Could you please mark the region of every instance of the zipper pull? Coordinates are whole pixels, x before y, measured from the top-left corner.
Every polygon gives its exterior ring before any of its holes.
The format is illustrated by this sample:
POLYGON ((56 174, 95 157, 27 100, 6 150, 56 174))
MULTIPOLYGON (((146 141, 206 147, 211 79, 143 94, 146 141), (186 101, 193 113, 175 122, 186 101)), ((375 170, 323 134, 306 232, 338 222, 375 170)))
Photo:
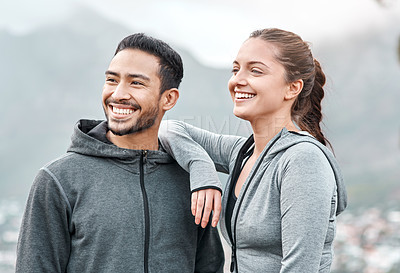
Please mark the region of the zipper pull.
POLYGON ((235 248, 233 245, 232 247, 231 261, 230 268, 230 272, 234 272, 235 264, 235 248))
POLYGON ((147 163, 147 157, 148 151, 147 150, 143 150, 142 152, 143 158, 143 162, 146 163, 147 163))

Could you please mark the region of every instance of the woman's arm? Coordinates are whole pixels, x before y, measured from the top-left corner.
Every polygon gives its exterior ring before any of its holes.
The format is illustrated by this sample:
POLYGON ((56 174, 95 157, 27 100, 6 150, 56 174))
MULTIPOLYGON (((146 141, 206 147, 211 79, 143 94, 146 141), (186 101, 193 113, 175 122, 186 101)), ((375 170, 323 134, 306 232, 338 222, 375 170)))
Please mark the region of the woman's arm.
MULTIPOLYGON (((162 121, 159 132, 159 137, 162 145, 177 161, 185 170, 190 172, 193 168, 197 171, 208 173, 209 168, 212 164, 212 170, 216 169, 221 172, 229 173, 230 164, 236 157, 241 145, 245 139, 238 136, 216 134, 193 126, 184 122, 173 120, 162 121)), ((192 192, 205 185, 203 176, 200 180, 193 176, 193 182, 191 180, 192 192)))
POLYGON ((216 170, 223 172, 228 173, 231 165, 244 139, 237 136, 218 135, 205 130, 200 129, 180 121, 170 120, 161 122, 159 133, 159 138, 162 146, 169 154, 173 156, 181 167, 190 173, 190 179, 192 194, 192 212, 196 217, 196 224, 199 224, 203 211, 203 217, 202 226, 205 227, 208 221, 208 216, 211 212, 212 207, 214 207, 214 215, 212 225, 215 226, 219 219, 220 207, 220 193, 216 193, 215 189, 221 190, 221 185, 216 170))
POLYGON ((335 223, 330 223, 331 217, 335 218, 335 213, 332 209, 332 198, 334 194, 336 182, 333 171, 327 159, 321 150, 313 144, 307 143, 303 143, 294 146, 287 151, 288 154, 282 166, 281 195, 281 219, 282 245, 283 255, 281 273, 298 272, 319 272, 320 264, 323 252, 324 245, 327 239, 328 226, 335 223))

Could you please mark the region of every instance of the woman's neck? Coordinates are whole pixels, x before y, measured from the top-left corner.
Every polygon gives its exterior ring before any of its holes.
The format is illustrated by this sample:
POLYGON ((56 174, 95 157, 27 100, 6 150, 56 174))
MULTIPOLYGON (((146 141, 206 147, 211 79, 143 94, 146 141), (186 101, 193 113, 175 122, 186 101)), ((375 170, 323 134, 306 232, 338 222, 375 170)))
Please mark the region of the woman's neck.
POLYGON ((272 138, 277 134, 284 128, 290 131, 298 131, 297 127, 294 124, 290 117, 283 117, 281 118, 275 117, 269 119, 267 118, 259 119, 250 122, 253 130, 254 136, 255 145, 254 154, 257 158, 261 154, 265 147, 272 138))

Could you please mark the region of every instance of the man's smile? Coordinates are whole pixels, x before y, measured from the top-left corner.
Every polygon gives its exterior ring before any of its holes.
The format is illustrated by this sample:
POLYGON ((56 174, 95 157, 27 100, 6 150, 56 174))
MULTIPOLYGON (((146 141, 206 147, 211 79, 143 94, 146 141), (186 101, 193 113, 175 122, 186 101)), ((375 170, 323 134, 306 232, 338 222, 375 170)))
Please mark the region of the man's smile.
POLYGON ((135 111, 132 109, 122 108, 118 108, 114 106, 111 106, 112 110, 113 113, 117 114, 128 115, 133 113, 135 111))

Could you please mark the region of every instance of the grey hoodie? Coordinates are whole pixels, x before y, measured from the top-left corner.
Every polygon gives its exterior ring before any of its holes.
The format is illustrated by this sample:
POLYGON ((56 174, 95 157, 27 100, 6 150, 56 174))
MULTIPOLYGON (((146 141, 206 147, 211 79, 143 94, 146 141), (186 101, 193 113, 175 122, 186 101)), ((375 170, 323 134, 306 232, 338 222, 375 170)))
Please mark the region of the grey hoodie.
POLYGON ((40 170, 32 186, 23 219, 18 243, 16 272, 24 273, 31 272, 94 272, 125 272, 222 272, 224 260, 222 246, 216 229, 209 226, 204 229, 195 225, 190 209, 190 196, 189 175, 169 155, 162 151, 148 151, 123 149, 96 139, 91 135, 97 135, 105 141, 107 127, 105 122, 81 120, 75 128, 71 145, 65 155, 48 164, 40 170))
POLYGON ((335 158, 327 148, 307 133, 294 133, 284 129, 269 142, 253 167, 240 192, 234 208, 231 222, 227 223, 225 218, 228 196, 231 190, 231 180, 234 173, 240 172, 240 166, 235 166, 238 158, 244 158, 254 142, 252 135, 249 139, 235 136, 218 135, 177 121, 163 122, 160 131, 160 140, 167 151, 173 155, 181 166, 191 172, 191 180, 214 175, 215 169, 230 174, 224 193, 220 225, 222 233, 232 248, 232 260, 231 269, 235 272, 301 273, 330 272, 333 255, 333 243, 336 227, 336 216, 345 209, 347 201, 346 191, 341 173, 335 158), (226 225, 231 225, 232 237, 228 235, 226 225), (195 175, 198 165, 202 165, 201 174, 195 175))

